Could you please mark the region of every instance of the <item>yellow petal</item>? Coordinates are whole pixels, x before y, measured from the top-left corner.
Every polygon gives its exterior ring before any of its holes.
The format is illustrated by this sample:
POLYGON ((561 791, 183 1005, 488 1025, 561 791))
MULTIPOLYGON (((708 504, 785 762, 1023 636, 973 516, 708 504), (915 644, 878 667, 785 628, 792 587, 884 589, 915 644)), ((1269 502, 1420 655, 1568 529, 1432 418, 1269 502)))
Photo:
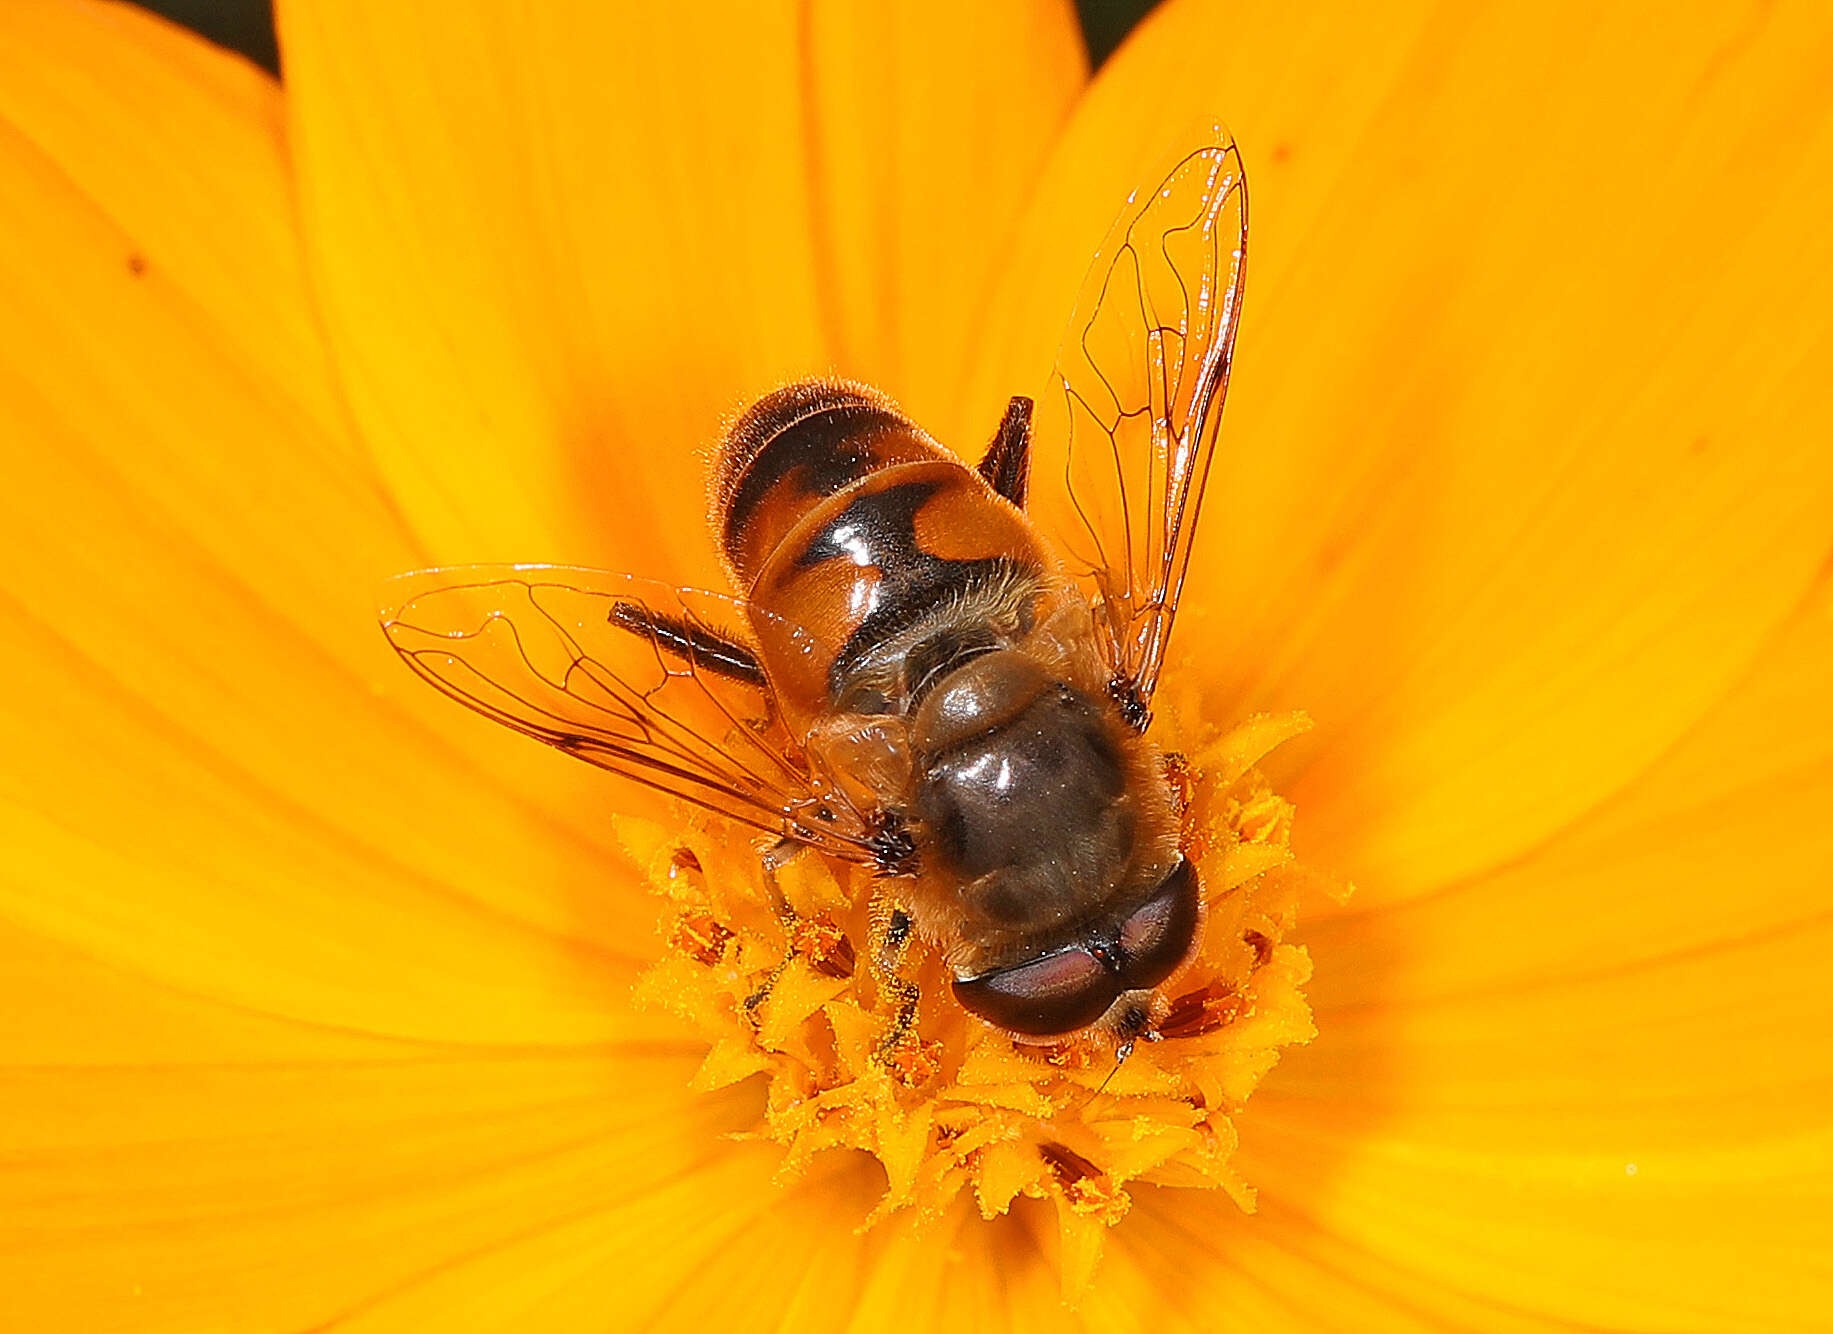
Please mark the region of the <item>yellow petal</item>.
POLYGON ((373 594, 384 574, 416 562, 365 461, 341 431, 300 276, 278 132, 277 89, 248 68, 129 10, 53 6, 10 10, 1 22, 0 187, 11 229, 0 267, 0 433, 13 444, 0 510, 0 746, 10 758, 0 782, 0 912, 29 929, 178 988, 320 1024, 425 1036, 516 1040, 600 1038, 616 1030, 630 960, 645 956, 652 911, 606 892, 625 864, 582 803, 604 800, 553 758, 469 730, 393 661, 373 623, 373 594))
POLYGON ((356 414, 411 524, 440 560, 553 559, 637 568, 684 582, 719 583, 705 527, 703 457, 724 416, 783 379, 845 367, 870 375, 891 371, 925 394, 963 366, 980 287, 1080 72, 1067 7, 986 6, 974 40, 958 47, 944 17, 921 5, 867 17, 773 5, 656 11, 573 4, 513 15, 481 3, 417 7, 306 0, 280 7, 289 95, 313 267, 356 414), (961 125, 1006 100, 1020 108, 960 154, 961 125), (889 215, 907 219, 909 234, 882 230, 889 215), (870 85, 870 113, 852 103, 870 85))
POLYGON ((969 456, 984 445, 998 419, 967 417, 960 396, 974 358, 993 278, 1010 249, 1017 220, 1086 76, 1086 56, 1071 5, 950 0, 946 3, 877 5, 819 4, 810 7, 807 51, 811 174, 817 206, 817 256, 840 368, 887 391, 931 432, 969 456))
POLYGON ((1824 579, 1811 601, 1760 654, 1738 686, 1660 762, 1598 811, 1507 868, 1416 902, 1349 914, 1303 933, 1315 958, 1319 1040, 1280 1064, 1242 1119, 1244 1169, 1261 1190, 1261 1224, 1307 1255, 1306 1266, 1280 1278, 1246 1255, 1229 1263, 1286 1292, 1315 1291, 1310 1265, 1347 1266, 1367 1299, 1506 1329, 1489 1307, 1525 1319, 1685 1329, 1818 1328, 1833 1305, 1833 1284, 1799 1259, 1833 1246, 1833 1051, 1826 1042, 1833 1004, 1823 980, 1833 941, 1825 888, 1833 881, 1833 703, 1833 580, 1824 579))
POLYGON ((847 1223, 850 1209, 868 1209, 873 1187, 857 1160, 835 1157, 795 1190, 778 1193, 769 1183, 773 1155, 759 1146, 723 1146, 726 1152, 672 1181, 648 1183, 649 1170, 638 1173, 626 1200, 505 1237, 504 1241, 420 1273, 347 1312, 347 1328, 371 1334, 402 1330, 538 1329, 556 1334, 604 1330, 610 1310, 618 1327, 666 1330, 747 1329, 843 1330, 852 1327, 856 1295, 866 1277, 885 1268, 879 1257, 889 1249, 918 1262, 933 1258, 925 1247, 937 1239, 936 1230, 895 1240, 857 1235, 847 1223))
POLYGON ((30 1328, 303 1328, 339 1318, 528 1236, 670 1194, 699 1198, 724 1135, 756 1119, 751 1101, 686 1093, 699 1053, 671 1043, 659 1022, 628 1017, 617 951, 638 952, 649 914, 631 903, 621 925, 603 903, 621 860, 570 826, 557 786, 481 766, 490 751, 444 740, 374 629, 370 594, 381 575, 412 557, 359 451, 342 435, 299 275, 271 82, 134 11, 67 6, 0 16, 0 188, 12 232, 0 260, 0 433, 16 445, 0 509, 0 750, 0 977, 0 1136, 9 1166, 0 1211, 8 1321, 30 1328))
POLYGON ((1413 902, 1363 911, 1352 901, 1342 917, 1312 924, 1302 936, 1333 963, 1320 961, 1313 1002, 1351 1019, 1369 1007, 1399 1003, 1435 1007, 1495 999, 1522 991, 1547 992, 1760 942, 1813 921, 1828 909, 1824 885, 1833 881, 1833 824, 1823 817, 1833 806, 1833 706, 1826 689, 1833 672, 1833 579, 1824 578, 1812 599, 1756 658, 1742 681, 1654 766, 1602 807, 1510 865, 1413 902))
MULTIPOLYGON (((672 1245, 642 1270, 661 1283, 675 1276, 666 1263, 695 1264, 722 1236, 707 1199, 767 1203, 770 1162, 733 1154, 724 1138, 756 1115, 749 1099, 689 1097, 683 1087, 697 1056, 610 1051, 463 1050, 327 1034, 188 1000, 69 955, 43 951, 31 992, 8 996, 8 1019, 21 1014, 43 1031, 117 1023, 138 1037, 135 1051, 40 1041, 41 1063, 0 1068, 0 1135, 8 1160, 0 1227, 11 1240, 0 1259, 9 1323, 37 1329, 303 1329, 377 1308, 411 1307, 408 1295, 464 1273, 494 1276, 505 1295, 524 1298, 550 1271, 527 1264, 515 1284, 502 1283, 496 1260, 559 1238, 604 1297, 605 1257, 643 1254, 638 1238, 670 1235, 672 1245)), ((0 927, 0 962, 11 980, 28 953, 0 927)))
MULTIPOLYGON (((1823 225, 1833 151, 1824 92, 1825 17, 1804 6, 1740 15, 1415 6, 1360 13, 1185 5, 1166 8, 1098 86, 1063 155, 1123 163, 1149 118, 1226 116, 1245 146, 1255 205, 1248 310, 1218 468, 1183 646, 1216 711, 1299 704, 1319 718, 1317 758, 1292 789, 1337 865, 1366 886, 1340 918, 1308 930, 1319 1040, 1280 1064, 1241 1119, 1243 1174, 1260 1189, 1259 1213, 1242 1219, 1191 1193, 1147 1195, 1112 1239, 1113 1280, 1090 1293, 1090 1323, 1126 1327, 1152 1289, 1131 1279, 1147 1259, 1180 1275, 1164 1327, 1809 1329, 1823 1326, 1833 1293, 1811 1260, 1831 1244, 1829 920, 1833 627, 1820 581, 1832 529, 1824 362, 1832 275, 1823 225)), ((1071 210, 1088 246, 1102 227, 1086 176, 1038 209, 1039 234, 1071 210)), ((1007 352, 1028 323, 1017 298, 1007 352)))
MULTIPOLYGON (((348 448, 324 344, 305 293, 281 140, 282 108, 271 77, 128 8, 87 2, 10 5, 0 17, 0 120, 10 132, 9 159, 39 162, 33 190, 90 193, 99 224, 112 224, 115 247, 96 246, 87 263, 115 281, 111 305, 127 293, 154 292, 129 299, 194 303, 208 313, 208 337, 230 349, 280 411, 304 415, 329 449, 348 448), (155 118, 144 115, 148 107, 171 108, 155 118)), ((10 342, 24 331, 22 311, 12 310, 4 319, 10 342)), ((45 251, 38 267, 49 270, 67 251, 45 251)), ((151 345, 142 351, 150 366, 161 350, 151 345)))
POLYGON ((1631 10, 1572 4, 1325 6, 1182 4, 1163 8, 1103 72, 1054 161, 1022 236, 974 400, 984 414, 1017 382, 1037 382, 1104 220, 1179 126, 1221 115, 1242 143, 1252 199, 1248 291, 1230 401, 1169 675, 1199 683, 1214 714, 1304 707, 1319 727, 1295 752, 1313 757, 1284 787, 1304 811, 1300 853, 1355 875, 1364 906, 1410 896, 1523 851, 1627 782, 1707 710, 1801 596, 1833 540, 1833 397, 1825 389, 1833 268, 1826 228, 1833 135, 1817 53, 1828 39, 1825 8, 1631 10))
POLYGON ((860 1292, 836 1327, 852 1331, 941 1330, 980 1328, 1020 1331, 1077 1330, 1079 1322, 1062 1304, 1055 1268, 1042 1248, 1054 1245, 1055 1224, 1045 1209, 1025 1200, 1011 1214, 986 1222, 965 1198, 941 1219, 928 1224, 904 1225, 878 1243, 860 1292))

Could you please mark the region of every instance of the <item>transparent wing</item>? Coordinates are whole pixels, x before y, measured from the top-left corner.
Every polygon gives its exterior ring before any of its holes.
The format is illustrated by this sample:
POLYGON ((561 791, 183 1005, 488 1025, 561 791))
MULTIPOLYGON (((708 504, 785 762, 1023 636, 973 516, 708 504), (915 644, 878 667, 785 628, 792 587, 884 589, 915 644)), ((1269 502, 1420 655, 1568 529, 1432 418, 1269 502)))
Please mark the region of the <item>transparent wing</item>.
POLYGON ((1247 221, 1244 177, 1235 144, 1224 128, 1211 126, 1156 181, 1131 195, 1085 279, 1056 364, 1052 401, 1039 405, 1040 487, 1064 487, 1057 512, 1069 516, 1059 538, 1076 573, 1091 583, 1098 633, 1117 681, 1147 706, 1160 672, 1186 570, 1226 389, 1242 294, 1247 221))
MULTIPOLYGON (((788 733, 750 645, 746 608, 734 599, 600 570, 556 566, 506 565, 433 569, 390 580, 381 625, 402 660, 434 687, 485 716, 586 761, 765 831, 799 840, 840 857, 867 862, 872 821, 816 773, 799 743, 788 733)), ((786 640, 816 647, 806 633, 786 625, 786 640)))

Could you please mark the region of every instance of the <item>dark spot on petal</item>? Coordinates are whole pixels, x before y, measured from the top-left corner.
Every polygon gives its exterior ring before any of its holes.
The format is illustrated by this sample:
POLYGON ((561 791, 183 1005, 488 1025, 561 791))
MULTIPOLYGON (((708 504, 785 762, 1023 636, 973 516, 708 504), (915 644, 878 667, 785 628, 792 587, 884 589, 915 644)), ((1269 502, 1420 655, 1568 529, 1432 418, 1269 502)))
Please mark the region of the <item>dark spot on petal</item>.
POLYGON ((1076 1181, 1101 1176, 1101 1170, 1097 1165, 1060 1142, 1047 1142, 1039 1145, 1039 1154, 1064 1184, 1071 1184, 1076 1181))
POLYGON ((1220 1029, 1233 1021, 1245 1007, 1244 999, 1223 983, 1218 982, 1179 997, 1171 1003, 1165 1016, 1154 1030, 1161 1039, 1176 1039, 1202 1036, 1220 1029))

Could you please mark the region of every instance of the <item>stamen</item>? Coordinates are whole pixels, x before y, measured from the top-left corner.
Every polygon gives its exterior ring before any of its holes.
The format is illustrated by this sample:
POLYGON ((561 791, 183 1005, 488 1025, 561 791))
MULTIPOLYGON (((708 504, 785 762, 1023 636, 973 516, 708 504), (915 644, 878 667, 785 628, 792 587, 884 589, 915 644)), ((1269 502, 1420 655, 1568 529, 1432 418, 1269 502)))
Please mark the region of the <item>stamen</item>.
POLYGON ((1303 949, 1283 943, 1308 877, 1293 863, 1288 845, 1293 811, 1252 767, 1268 749, 1303 729, 1302 718, 1257 718, 1166 766, 1182 810, 1185 852, 1196 864, 1207 902, 1197 950, 1150 1002, 1109 1017, 1110 1026, 1046 1043, 1023 1041, 967 1013, 950 993, 950 976, 933 949, 908 936, 908 919, 874 894, 883 884, 866 868, 839 867, 808 851, 777 862, 767 887, 755 851, 740 834, 689 812, 672 828, 620 818, 617 831, 668 906, 661 925, 668 951, 639 984, 639 999, 677 1014, 704 1035, 710 1048, 694 1085, 711 1090, 762 1074, 768 1084, 760 1135, 782 1145, 786 1177, 829 1148, 861 1150, 876 1156, 886 1171, 887 1195, 864 1225, 902 1208, 937 1216, 965 1189, 988 1219, 1008 1211, 1021 1198, 1052 1202, 1057 1212, 1064 1293, 1073 1302, 1091 1281, 1107 1230, 1125 1216, 1133 1182, 1220 1189, 1248 1208, 1253 1197, 1230 1163, 1235 1137, 1231 1118, 1284 1046, 1307 1041, 1314 1031, 1300 989, 1310 970, 1303 949))

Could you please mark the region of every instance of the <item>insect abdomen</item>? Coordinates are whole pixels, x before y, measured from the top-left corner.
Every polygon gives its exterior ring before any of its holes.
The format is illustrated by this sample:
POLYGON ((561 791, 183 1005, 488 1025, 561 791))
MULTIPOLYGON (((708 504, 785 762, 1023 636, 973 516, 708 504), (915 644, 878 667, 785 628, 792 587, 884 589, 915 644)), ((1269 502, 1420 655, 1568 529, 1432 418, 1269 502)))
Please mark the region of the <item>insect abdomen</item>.
POLYGON ((863 386, 806 380, 765 396, 745 412, 724 437, 716 464, 714 514, 724 554, 741 586, 749 591, 764 563, 811 508, 876 471, 898 463, 934 461, 948 456, 877 394, 863 386))
POLYGON ((809 715, 839 706, 849 681, 877 650, 906 641, 915 649, 931 619, 939 636, 974 623, 982 606, 994 611, 1012 599, 1015 587, 1034 587, 1047 562, 1026 518, 877 394, 856 385, 806 381, 774 393, 753 406, 727 435, 718 464, 715 516, 728 562, 759 616, 755 627, 775 690, 793 710, 809 715), (819 653, 773 632, 772 616, 812 632, 819 653))

